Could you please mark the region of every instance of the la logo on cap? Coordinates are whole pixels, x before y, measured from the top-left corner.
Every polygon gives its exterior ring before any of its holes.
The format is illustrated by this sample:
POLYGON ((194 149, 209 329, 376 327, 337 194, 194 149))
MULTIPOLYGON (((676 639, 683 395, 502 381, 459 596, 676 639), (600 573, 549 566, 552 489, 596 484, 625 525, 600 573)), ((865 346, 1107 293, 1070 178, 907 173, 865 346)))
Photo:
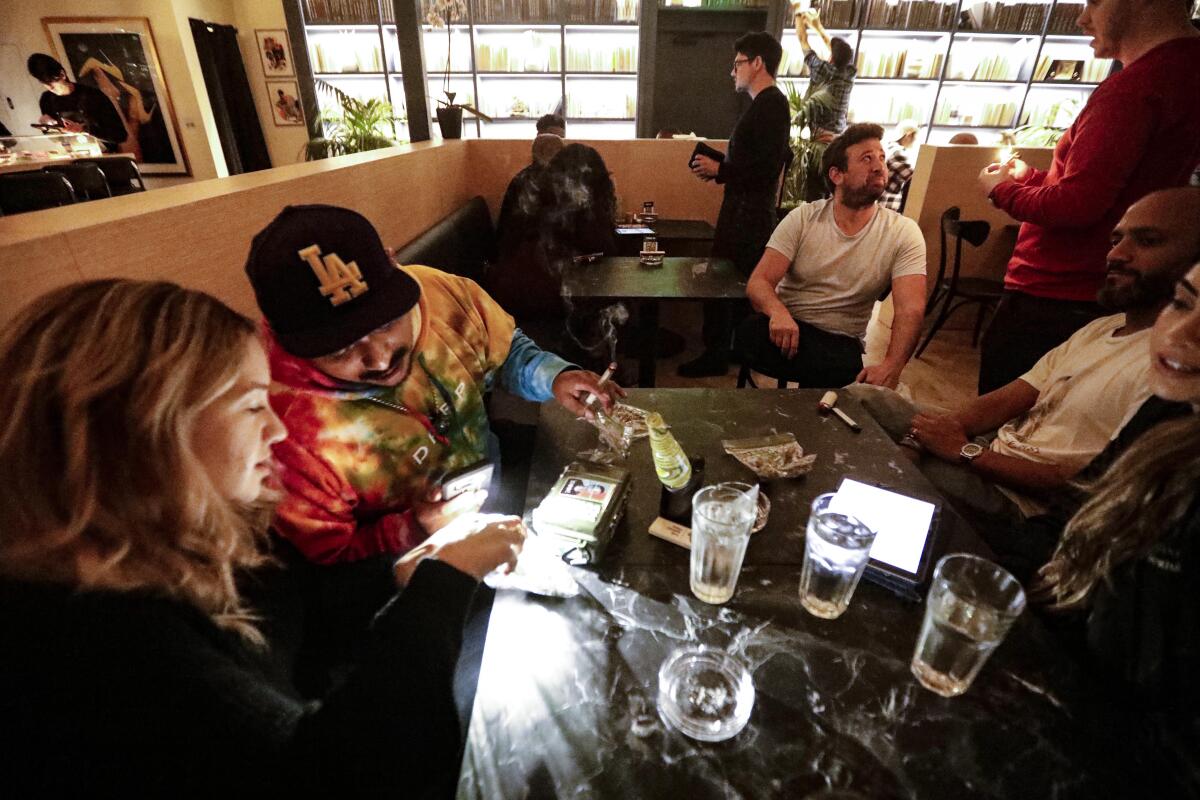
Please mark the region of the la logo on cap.
POLYGON ((360 270, 355 261, 346 263, 334 252, 322 257, 319 245, 313 244, 297 252, 300 258, 306 261, 319 281, 321 294, 328 297, 333 306, 338 306, 368 291, 368 285, 362 278, 360 270))

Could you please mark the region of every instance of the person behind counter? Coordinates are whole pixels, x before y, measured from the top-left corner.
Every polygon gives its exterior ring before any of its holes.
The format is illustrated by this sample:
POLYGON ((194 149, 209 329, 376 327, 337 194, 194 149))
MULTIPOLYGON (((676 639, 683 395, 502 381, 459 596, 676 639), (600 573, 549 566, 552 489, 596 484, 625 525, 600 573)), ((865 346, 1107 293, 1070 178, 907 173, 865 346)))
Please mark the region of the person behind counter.
POLYGON ((253 323, 207 295, 163 282, 102 280, 70 285, 37 299, 0 332, 0 400, 8 411, 0 427, 0 632, 6 653, 0 661, 0 714, 7 729, 5 791, 13 796, 218 797, 236 791, 251 796, 294 795, 445 796, 453 790, 462 736, 451 686, 466 621, 479 577, 515 561, 525 533, 515 517, 458 525, 433 536, 420 561, 393 566, 388 560, 329 591, 329 569, 308 564, 281 541, 267 553, 261 524, 274 493, 270 449, 285 433, 268 402, 269 364, 253 323), (329 641, 346 640, 335 688, 303 693, 298 678, 329 641))
POLYGON ((38 101, 42 116, 38 122, 50 125, 60 125, 65 132, 86 132, 100 140, 106 152, 117 152, 120 145, 130 137, 119 111, 110 99, 99 89, 69 80, 61 63, 44 53, 34 53, 27 59, 27 68, 30 74, 47 88, 38 101))

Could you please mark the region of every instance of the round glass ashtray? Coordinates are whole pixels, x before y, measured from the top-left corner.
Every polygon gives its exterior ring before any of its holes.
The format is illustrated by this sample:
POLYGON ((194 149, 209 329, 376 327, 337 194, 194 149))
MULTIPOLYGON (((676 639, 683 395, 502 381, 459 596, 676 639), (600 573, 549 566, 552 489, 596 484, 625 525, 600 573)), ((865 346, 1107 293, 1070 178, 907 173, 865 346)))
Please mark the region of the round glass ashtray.
POLYGON ((669 656, 660 668, 658 678, 658 710, 666 721, 689 737, 708 742, 724 741, 737 735, 749 721, 755 698, 755 691, 749 670, 739 659, 721 650, 701 646, 676 651, 669 656))

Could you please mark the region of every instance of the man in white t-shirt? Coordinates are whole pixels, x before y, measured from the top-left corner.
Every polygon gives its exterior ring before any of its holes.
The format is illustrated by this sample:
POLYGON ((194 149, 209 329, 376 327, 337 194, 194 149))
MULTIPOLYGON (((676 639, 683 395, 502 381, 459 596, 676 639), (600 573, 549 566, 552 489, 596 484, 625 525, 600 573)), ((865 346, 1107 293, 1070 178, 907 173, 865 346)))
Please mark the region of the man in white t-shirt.
POLYGON ((877 204, 886 186, 887 172, 880 125, 853 124, 827 147, 821 165, 834 197, 800 205, 778 225, 748 282, 747 294, 755 312, 738 327, 734 348, 742 362, 763 373, 798 381, 802 387, 835 387, 858 381, 894 388, 916 345, 923 319, 926 288, 926 256, 923 238, 917 223, 877 204), (890 289, 895 309, 890 342, 882 363, 863 368, 863 341, 876 299, 890 289))
POLYGON ((1152 193, 1131 206, 1114 229, 1105 282, 1097 297, 1103 309, 1122 312, 1094 320, 1047 354, 1027 374, 997 390, 981 396, 953 415, 918 409, 898 395, 871 387, 855 387, 848 392, 862 403, 895 440, 920 446, 919 467, 958 511, 970 521, 1001 557, 1018 543, 1007 542, 1024 519, 1045 513, 1045 498, 1061 488, 1102 451, 1112 437, 1148 397, 1148 338, 1153 321, 1171 298, 1174 285, 1200 257, 1200 188, 1177 188, 1152 193), (994 439, 973 439, 996 430, 994 439))

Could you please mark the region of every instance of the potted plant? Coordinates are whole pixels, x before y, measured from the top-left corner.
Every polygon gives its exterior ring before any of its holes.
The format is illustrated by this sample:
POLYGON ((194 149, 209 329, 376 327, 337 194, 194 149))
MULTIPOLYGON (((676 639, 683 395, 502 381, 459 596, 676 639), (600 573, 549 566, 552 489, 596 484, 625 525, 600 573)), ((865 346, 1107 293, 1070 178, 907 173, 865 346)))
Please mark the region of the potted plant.
POLYGON ((820 168, 821 162, 827 143, 813 138, 812 119, 816 111, 832 109, 833 102, 827 90, 823 88, 815 92, 811 89, 802 96, 790 82, 786 86, 794 134, 791 140, 792 164, 784 182, 782 208, 788 211, 801 203, 818 199, 828 194, 820 168))
POLYGON ((399 143, 391 136, 393 123, 405 121, 396 117, 390 104, 377 98, 362 100, 348 95, 322 79, 316 78, 315 82, 317 90, 337 100, 341 113, 326 112, 321 118, 326 134, 311 140, 305 145, 304 152, 307 161, 389 147, 399 143))
POLYGON ((464 0, 434 0, 426 17, 427 22, 434 28, 446 27, 447 33, 447 57, 446 67, 443 77, 443 92, 446 99, 438 99, 437 118, 443 139, 462 139, 462 127, 463 111, 465 110, 488 122, 492 119, 469 104, 454 103, 456 93, 449 90, 450 72, 452 68, 452 32, 451 23, 467 19, 467 12, 464 0))

